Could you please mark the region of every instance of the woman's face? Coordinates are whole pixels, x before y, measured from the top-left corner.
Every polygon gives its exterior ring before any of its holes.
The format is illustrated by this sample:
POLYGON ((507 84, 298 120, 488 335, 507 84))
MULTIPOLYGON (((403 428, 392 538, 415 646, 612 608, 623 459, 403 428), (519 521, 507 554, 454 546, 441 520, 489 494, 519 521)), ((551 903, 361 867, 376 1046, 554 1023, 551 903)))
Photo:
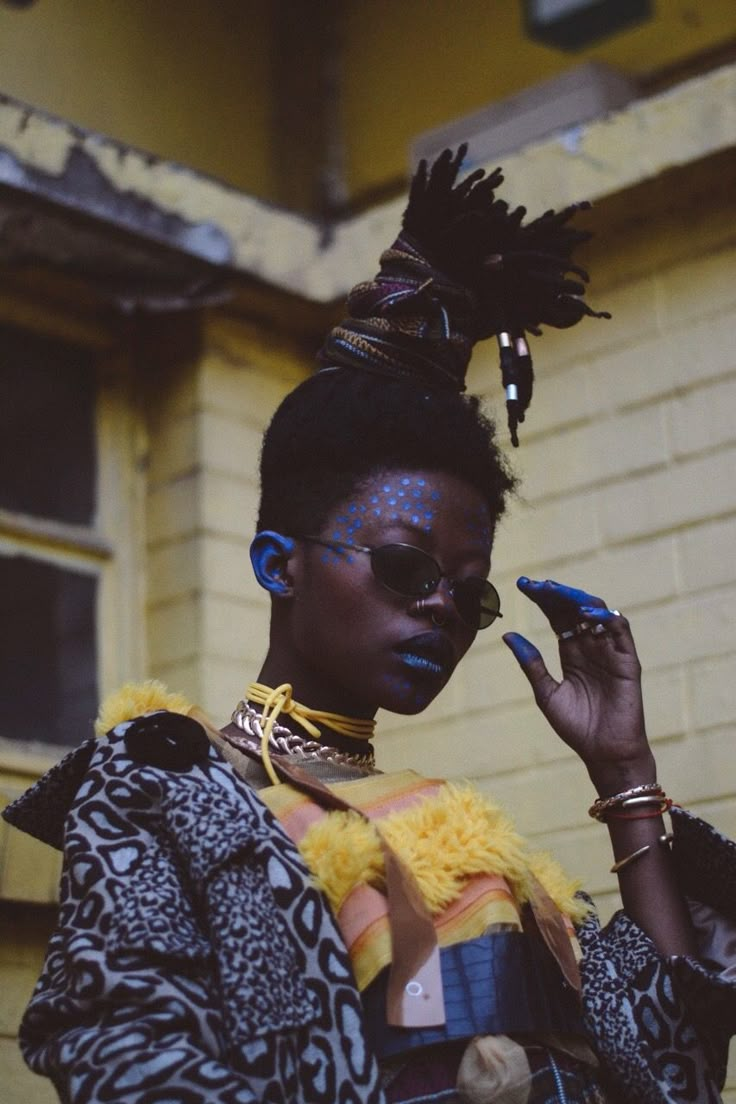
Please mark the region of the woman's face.
MULTIPOLYGON (((300 668, 318 696, 315 706, 371 717, 378 708, 411 715, 424 709, 448 682, 456 666, 473 641, 476 631, 462 623, 444 577, 435 593, 426 598, 422 609, 416 600, 393 593, 373 576, 370 556, 362 552, 336 549, 297 540, 294 561, 294 584, 290 642, 300 668)), ((475 488, 446 473, 398 470, 374 476, 334 511, 319 533, 303 534, 372 548, 394 542, 414 545, 433 556, 443 573, 459 580, 469 576, 486 577, 490 568, 492 522, 484 499, 475 488)))

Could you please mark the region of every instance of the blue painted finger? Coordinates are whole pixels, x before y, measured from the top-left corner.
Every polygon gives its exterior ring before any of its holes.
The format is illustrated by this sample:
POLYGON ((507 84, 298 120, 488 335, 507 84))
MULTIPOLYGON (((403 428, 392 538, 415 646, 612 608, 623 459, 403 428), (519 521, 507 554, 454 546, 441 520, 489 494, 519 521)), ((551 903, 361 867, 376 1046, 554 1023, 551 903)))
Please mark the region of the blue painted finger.
POLYGON ((583 608, 606 608, 605 601, 583 590, 561 584, 553 580, 538 581, 522 576, 517 581, 517 587, 544 612, 556 632, 560 632, 574 627, 583 617, 583 608))
POLYGON ((603 607, 581 606, 580 611, 584 614, 586 618, 602 622, 611 622, 621 615, 616 612, 603 607))
POLYGON ((514 632, 510 632, 503 635, 502 639, 512 652, 521 666, 525 667, 535 660, 541 660, 541 654, 537 648, 528 640, 520 634, 514 632))

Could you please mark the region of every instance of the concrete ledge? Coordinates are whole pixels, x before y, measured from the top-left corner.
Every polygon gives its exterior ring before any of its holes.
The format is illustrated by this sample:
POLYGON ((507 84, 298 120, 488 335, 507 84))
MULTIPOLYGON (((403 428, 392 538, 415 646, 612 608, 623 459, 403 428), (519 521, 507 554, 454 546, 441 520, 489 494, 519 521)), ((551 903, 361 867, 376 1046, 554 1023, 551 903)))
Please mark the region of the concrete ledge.
MULTIPOLYGON (((160 160, 5 98, 0 100, 0 185, 150 242, 222 272, 253 278, 318 304, 341 299, 353 284, 374 272, 379 252, 396 234, 405 197, 326 227, 296 213, 278 209, 177 164, 160 160)), ((581 199, 593 200, 621 191, 678 165, 688 164, 732 146, 736 132, 736 65, 731 64, 595 121, 563 130, 504 158, 508 195, 534 213, 581 199)))

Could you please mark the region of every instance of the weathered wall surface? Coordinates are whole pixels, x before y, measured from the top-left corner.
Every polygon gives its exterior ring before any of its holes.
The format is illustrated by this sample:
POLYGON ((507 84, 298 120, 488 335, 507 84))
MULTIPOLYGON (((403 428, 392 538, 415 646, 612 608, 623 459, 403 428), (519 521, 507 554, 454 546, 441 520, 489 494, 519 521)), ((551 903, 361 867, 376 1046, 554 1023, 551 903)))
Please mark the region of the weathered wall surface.
POLYGON ((257 195, 272 196, 275 187, 270 154, 272 101, 269 3, 265 0, 219 0, 215 6, 203 0, 188 0, 183 5, 132 0, 121 5, 113 0, 63 0, 50 4, 42 2, 22 11, 0 6, 0 91, 76 124, 171 160, 179 161, 257 195))
POLYGON ((695 4, 654 4, 652 19, 628 28, 591 47, 570 54, 531 40, 523 31, 522 4, 476 0, 434 0, 430 5, 420 0, 373 0, 369 3, 353 3, 344 8, 344 127, 346 176, 352 195, 370 194, 391 181, 401 181, 406 172, 409 145, 416 136, 586 61, 604 62, 636 77, 674 64, 695 53, 716 47, 736 36, 736 12, 730 0, 699 0, 695 4))
POLYGON ((698 0, 694 3, 655 5, 652 18, 573 54, 531 40, 525 32, 521 4, 480 0, 431 0, 402 0, 401 5, 385 0, 330 5, 329 0, 292 0, 282 5, 262 0, 219 0, 215 6, 200 0, 174 5, 144 0, 59 0, 19 10, 0 6, 0 91, 91 130, 218 177, 244 191, 299 207, 315 198, 286 180, 291 173, 315 174, 314 147, 324 141, 335 157, 329 168, 345 198, 362 198, 400 185, 406 174, 409 143, 418 135, 588 60, 601 61, 639 77, 725 43, 736 35, 736 13, 730 0, 698 0), (339 100, 326 125, 334 130, 327 139, 314 124, 320 88, 339 100), (324 60, 315 55, 314 22, 328 20, 324 60), (301 81, 298 70, 308 70, 310 79, 301 81))

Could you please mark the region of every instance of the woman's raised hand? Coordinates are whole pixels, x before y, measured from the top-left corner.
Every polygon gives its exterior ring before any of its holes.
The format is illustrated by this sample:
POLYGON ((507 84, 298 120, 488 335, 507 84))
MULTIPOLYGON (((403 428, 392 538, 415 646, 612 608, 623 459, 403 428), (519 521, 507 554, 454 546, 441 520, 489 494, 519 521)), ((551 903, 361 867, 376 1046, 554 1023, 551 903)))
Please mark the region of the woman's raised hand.
POLYGON ((516 586, 542 610, 558 637, 562 677, 558 682, 549 672, 539 650, 519 633, 506 633, 503 638, 527 676, 540 709, 559 736, 582 758, 599 793, 612 794, 633 785, 656 780, 656 766, 646 738, 641 689, 641 668, 627 619, 616 611, 609 610, 603 600, 589 593, 548 580, 539 582, 521 576, 516 586))

